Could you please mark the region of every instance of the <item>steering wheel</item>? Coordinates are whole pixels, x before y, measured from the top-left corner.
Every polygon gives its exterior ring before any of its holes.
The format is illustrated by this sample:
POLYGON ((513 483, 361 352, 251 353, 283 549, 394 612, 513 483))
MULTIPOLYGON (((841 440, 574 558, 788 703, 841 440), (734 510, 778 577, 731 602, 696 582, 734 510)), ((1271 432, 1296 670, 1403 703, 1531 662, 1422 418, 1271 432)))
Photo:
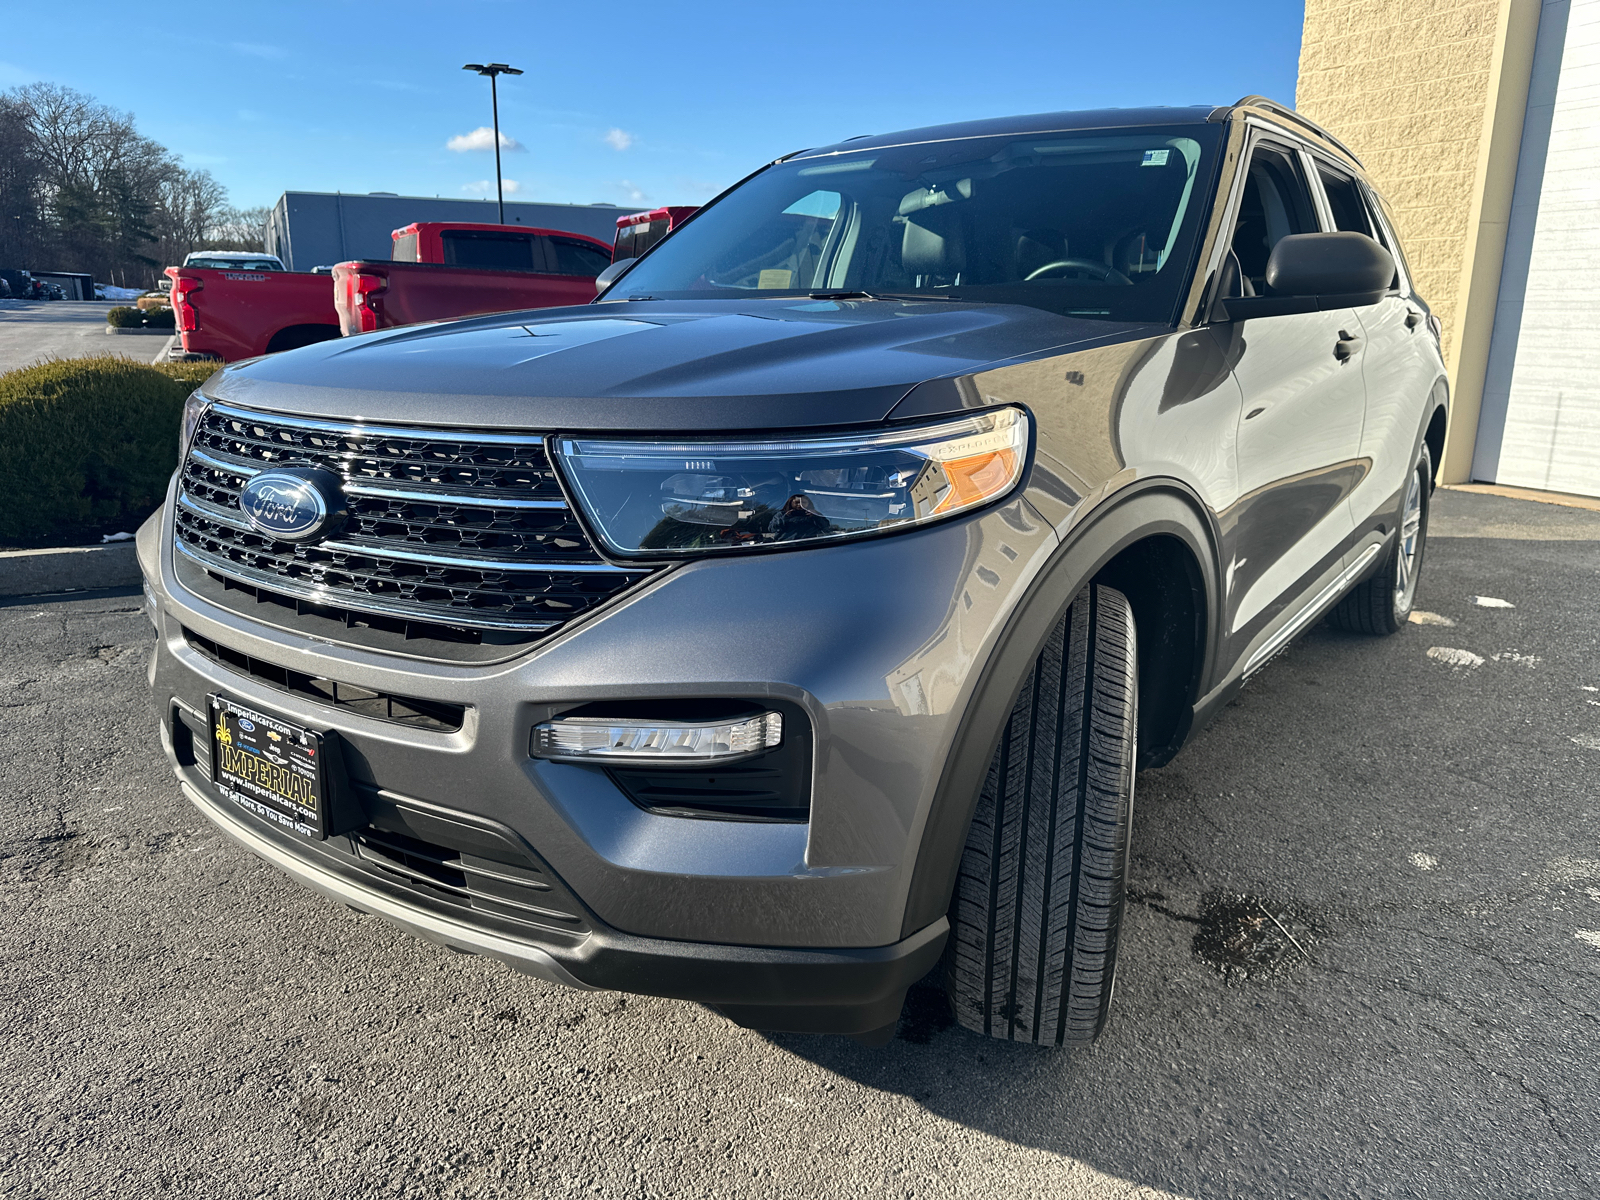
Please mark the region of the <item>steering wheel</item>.
POLYGON ((1132 280, 1120 272, 1103 263, 1081 258, 1065 258, 1048 263, 1032 271, 1025 278, 1025 282, 1070 272, 1085 273, 1103 283, 1121 286, 1133 286, 1132 280))

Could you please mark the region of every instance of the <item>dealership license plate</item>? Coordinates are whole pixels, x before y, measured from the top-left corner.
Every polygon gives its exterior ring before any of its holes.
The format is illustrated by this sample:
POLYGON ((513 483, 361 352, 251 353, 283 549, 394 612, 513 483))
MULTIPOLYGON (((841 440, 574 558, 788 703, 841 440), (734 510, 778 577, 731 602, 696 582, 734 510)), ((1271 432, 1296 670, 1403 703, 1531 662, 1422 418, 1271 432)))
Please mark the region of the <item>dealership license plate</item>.
POLYGON ((218 695, 210 696, 211 710, 213 781, 224 794, 258 816, 308 838, 323 838, 327 827, 327 776, 321 735, 218 695))

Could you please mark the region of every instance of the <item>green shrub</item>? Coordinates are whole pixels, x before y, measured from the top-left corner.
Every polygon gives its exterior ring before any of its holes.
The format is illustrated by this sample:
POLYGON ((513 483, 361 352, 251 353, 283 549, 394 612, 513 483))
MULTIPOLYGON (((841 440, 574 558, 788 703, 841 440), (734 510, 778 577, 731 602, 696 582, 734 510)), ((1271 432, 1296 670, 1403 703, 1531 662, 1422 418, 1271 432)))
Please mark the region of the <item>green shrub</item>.
POLYGON ((15 545, 80 541, 98 527, 133 529, 161 502, 176 461, 178 430, 184 399, 215 368, 213 363, 173 363, 156 367, 108 356, 47 362, 0 375, 0 494, 8 499, 0 508, 0 543, 15 545))
POLYGON ((175 329, 175 317, 174 310, 169 307, 145 312, 145 328, 175 329))
POLYGON ((128 328, 141 327, 144 323, 145 314, 137 308, 128 306, 116 306, 107 311, 107 322, 110 326, 120 328, 128 328))

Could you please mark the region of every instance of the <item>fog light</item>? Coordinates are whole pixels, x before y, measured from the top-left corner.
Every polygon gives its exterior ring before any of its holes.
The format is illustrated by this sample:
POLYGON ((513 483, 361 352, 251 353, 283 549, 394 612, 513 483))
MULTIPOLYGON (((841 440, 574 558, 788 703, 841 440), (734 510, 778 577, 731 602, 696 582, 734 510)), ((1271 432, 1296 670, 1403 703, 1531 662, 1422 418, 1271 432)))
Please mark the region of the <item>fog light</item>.
POLYGON ((782 715, 776 712, 765 712, 752 717, 716 722, 637 721, 604 717, 571 717, 538 724, 533 731, 532 754, 536 757, 562 760, 649 763, 675 762, 694 763, 729 761, 773 749, 782 744, 782 715))

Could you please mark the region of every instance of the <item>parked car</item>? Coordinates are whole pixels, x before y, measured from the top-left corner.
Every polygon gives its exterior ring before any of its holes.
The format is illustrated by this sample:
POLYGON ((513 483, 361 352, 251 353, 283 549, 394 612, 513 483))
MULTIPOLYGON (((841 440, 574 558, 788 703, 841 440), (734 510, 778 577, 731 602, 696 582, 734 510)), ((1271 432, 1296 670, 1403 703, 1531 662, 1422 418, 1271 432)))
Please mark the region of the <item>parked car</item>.
POLYGON ((11 298, 12 294, 10 284, 4 276, 0 274, 0 299, 7 298, 11 298))
POLYGON ((670 206, 618 218, 613 253, 613 263, 641 256, 698 210, 697 206, 670 206))
POLYGON ((240 271, 254 270, 284 272, 286 268, 278 256, 266 253, 231 251, 194 251, 187 255, 182 265, 186 267, 240 271))
POLYGON ((12 298, 32 300, 42 298, 43 288, 41 282, 33 278, 30 271, 11 268, 0 268, 0 279, 4 279, 10 287, 12 298))
POLYGON ((392 327, 480 314, 584 303, 595 296, 595 278, 611 263, 610 248, 597 239, 564 231, 492 224, 416 222, 393 232, 393 260, 386 262, 364 260, 337 264, 333 269, 335 298, 342 331, 347 335, 392 327))
POLYGON ((210 378, 185 407, 179 475, 137 542, 158 641, 150 676, 162 741, 184 794, 226 835, 309 887, 441 944, 559 983, 697 1000, 755 1028, 890 1037, 909 986, 938 964, 958 1021, 994 1038, 1053 1045, 1091 1040, 1106 1024, 1122 927, 1135 769, 1161 766, 1299 633, 1321 620, 1378 636, 1404 633, 1423 559, 1448 397, 1437 322, 1415 290, 1386 205, 1339 139, 1280 105, 1254 96, 1226 107, 1122 109, 985 120, 846 141, 786 156, 736 186, 625 271, 594 304, 367 336, 232 367, 210 378))
POLYGON ((333 290, 327 275, 284 271, 275 267, 249 266, 237 269, 187 265, 165 268, 184 356, 191 358, 210 358, 230 361, 283 351, 339 337, 338 315, 333 304, 333 290))

